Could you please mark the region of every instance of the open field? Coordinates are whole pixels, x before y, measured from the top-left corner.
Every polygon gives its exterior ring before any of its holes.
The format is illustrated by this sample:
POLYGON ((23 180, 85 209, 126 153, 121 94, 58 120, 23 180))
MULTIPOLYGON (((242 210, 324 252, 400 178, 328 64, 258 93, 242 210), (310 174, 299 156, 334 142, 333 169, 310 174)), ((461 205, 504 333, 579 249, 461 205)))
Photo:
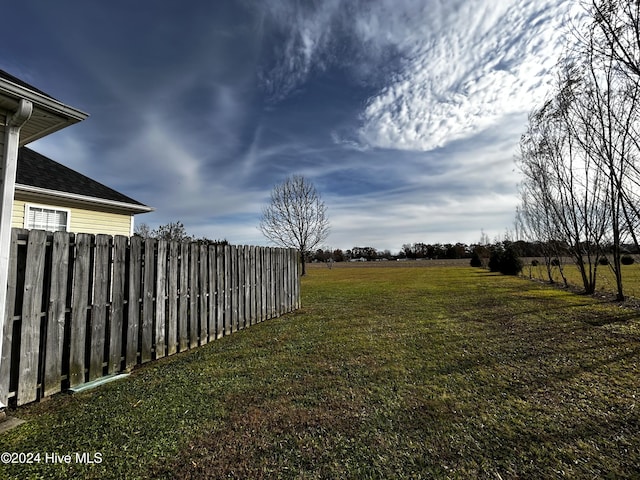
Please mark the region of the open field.
POLYGON ((295 313, 257 325, 199 349, 138 368, 129 378, 83 394, 65 395, 12 412, 28 422, 0 437, 0 451, 67 454, 100 452, 101 464, 59 463, 0 466, 0 478, 412 478, 637 478, 640 474, 640 320, 638 312, 520 278, 502 276, 467 267, 406 268, 395 266, 311 268, 303 283, 303 308, 295 313))
MULTIPOLYGON (((640 299, 640 264, 636 258, 636 263, 629 265, 622 265, 622 275, 625 295, 640 299)), ((605 293, 614 293, 616 290, 616 285, 615 278, 609 265, 598 265, 597 272, 597 291, 605 293)), ((544 281, 548 281, 548 275, 542 259, 539 259, 540 265, 533 267, 531 264, 531 259, 524 259, 524 267, 521 275, 527 277, 536 278, 544 281)), ((571 259, 566 259, 564 267, 565 276, 570 284, 579 287, 583 286, 579 271, 575 264, 571 259)), ((552 271, 554 280, 562 285, 563 281, 558 268, 554 266, 552 271)))

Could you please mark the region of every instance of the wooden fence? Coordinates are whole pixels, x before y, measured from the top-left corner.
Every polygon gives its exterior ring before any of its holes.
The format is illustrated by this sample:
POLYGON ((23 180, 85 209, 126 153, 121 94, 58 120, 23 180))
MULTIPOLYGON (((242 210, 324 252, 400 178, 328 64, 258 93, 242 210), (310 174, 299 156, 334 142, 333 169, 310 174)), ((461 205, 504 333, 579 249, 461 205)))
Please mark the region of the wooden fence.
POLYGON ((136 365, 194 348, 257 323, 299 308, 300 290, 297 252, 291 249, 171 242, 135 237, 83 234, 14 229, 12 233, 9 281, 0 373, 0 400, 21 405, 108 375, 130 370, 136 365))

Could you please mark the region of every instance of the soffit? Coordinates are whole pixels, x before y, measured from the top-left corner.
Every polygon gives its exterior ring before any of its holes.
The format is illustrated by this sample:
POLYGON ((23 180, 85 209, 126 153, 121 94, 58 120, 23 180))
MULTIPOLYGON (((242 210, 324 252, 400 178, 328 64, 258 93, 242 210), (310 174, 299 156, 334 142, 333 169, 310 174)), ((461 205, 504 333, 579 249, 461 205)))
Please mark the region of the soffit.
POLYGON ((33 112, 31 117, 21 129, 20 144, 22 146, 87 118, 88 114, 62 103, 45 93, 0 70, 0 109, 9 112, 15 111, 21 99, 30 100, 33 104, 33 112))

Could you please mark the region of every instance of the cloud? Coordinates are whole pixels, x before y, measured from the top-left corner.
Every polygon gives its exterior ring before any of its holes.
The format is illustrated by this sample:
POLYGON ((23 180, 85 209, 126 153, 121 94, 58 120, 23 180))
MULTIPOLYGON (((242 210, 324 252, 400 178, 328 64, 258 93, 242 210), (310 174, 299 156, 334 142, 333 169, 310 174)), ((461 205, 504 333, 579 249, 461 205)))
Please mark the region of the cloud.
POLYGON ((550 78, 549 72, 555 64, 562 46, 557 30, 564 17, 565 6, 554 2, 507 1, 503 2, 469 2, 442 8, 437 22, 430 22, 429 29, 410 36, 414 45, 409 48, 405 41, 401 49, 406 52, 401 70, 393 76, 389 85, 370 99, 362 114, 362 126, 359 132, 360 141, 369 146, 424 151, 444 146, 449 142, 470 136, 488 127, 505 115, 529 110, 534 100, 543 96, 550 78))
POLYGON ((532 99, 543 97, 550 79, 549 73, 555 64, 562 46, 559 30, 569 8, 567 2, 551 0, 457 1, 430 0, 423 2, 404 0, 349 1, 340 0, 302 3, 281 0, 265 3, 262 11, 265 22, 283 38, 263 66, 261 76, 263 87, 276 103, 300 88, 311 76, 333 66, 351 72, 352 79, 377 88, 360 113, 360 125, 350 134, 335 135, 336 142, 362 149, 370 147, 424 151, 440 147, 451 141, 475 134, 505 115, 530 110, 532 99))
POLYGON ((137 219, 153 226, 179 220, 194 234, 226 238, 235 243, 265 243, 255 225, 272 186, 295 172, 314 181, 328 204, 332 228, 330 244, 344 249, 360 243, 396 251, 404 242, 477 241, 481 227, 493 237, 512 222, 517 180, 512 159, 536 96, 543 92, 559 48, 558 30, 570 0, 269 0, 221 0, 215 3, 201 1, 186 9, 169 2, 154 3, 152 22, 148 7, 131 7, 125 2, 95 6, 86 2, 73 9, 42 5, 29 11, 35 34, 25 39, 7 30, 9 58, 4 61, 36 86, 92 114, 87 121, 37 143, 39 151, 158 209, 137 219), (63 23, 78 25, 69 35, 60 36, 54 26, 63 23))
POLYGON ((419 242, 435 243, 462 242, 470 244, 478 241, 483 228, 491 237, 503 235, 505 230, 494 231, 487 226, 501 225, 505 228, 513 224, 514 211, 518 200, 513 196, 486 192, 463 198, 442 197, 437 202, 425 202, 420 189, 405 193, 402 202, 396 202, 384 195, 369 196, 365 195, 351 199, 348 206, 338 201, 334 204, 331 197, 327 199, 332 230, 326 244, 346 249, 355 246, 371 246, 381 250, 388 249, 392 251, 399 251, 403 244, 419 242))
POLYGON ((288 95, 304 81, 312 71, 322 70, 329 60, 327 53, 335 41, 336 27, 336 18, 339 14, 342 0, 329 0, 305 3, 304 2, 276 1, 270 2, 261 2, 258 7, 261 11, 263 22, 269 26, 265 30, 274 42, 266 40, 265 44, 274 46, 273 50, 265 52, 266 60, 260 73, 260 77, 264 88, 273 101, 279 101, 288 95))

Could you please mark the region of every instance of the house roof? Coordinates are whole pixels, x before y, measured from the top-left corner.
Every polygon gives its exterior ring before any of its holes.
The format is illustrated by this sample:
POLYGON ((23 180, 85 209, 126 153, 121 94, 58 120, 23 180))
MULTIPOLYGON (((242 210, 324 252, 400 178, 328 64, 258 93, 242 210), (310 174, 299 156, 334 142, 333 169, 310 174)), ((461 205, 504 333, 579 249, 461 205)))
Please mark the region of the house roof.
POLYGON ((33 106, 33 113, 21 130, 20 139, 20 145, 25 145, 49 134, 81 121, 88 117, 87 114, 75 108, 65 105, 48 94, 0 69, 0 110, 15 111, 22 99, 32 102, 33 106))
POLYGON ((0 69, 0 77, 24 88, 32 91, 39 94, 52 100, 58 101, 50 95, 18 78, 12 75, 5 71, 0 69))
POLYGON ((16 190, 60 196, 70 199, 113 206, 130 210, 139 213, 152 211, 153 209, 125 195, 26 147, 21 147, 18 152, 18 156, 16 180, 16 190))

